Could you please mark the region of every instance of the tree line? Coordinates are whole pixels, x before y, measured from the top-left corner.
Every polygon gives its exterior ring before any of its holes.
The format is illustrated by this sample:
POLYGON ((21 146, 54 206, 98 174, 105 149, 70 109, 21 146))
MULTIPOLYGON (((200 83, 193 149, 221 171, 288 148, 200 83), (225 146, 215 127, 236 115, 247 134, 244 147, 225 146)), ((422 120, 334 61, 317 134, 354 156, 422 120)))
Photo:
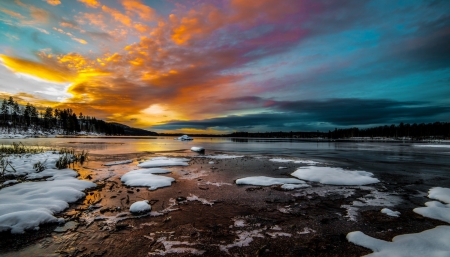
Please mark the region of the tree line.
POLYGON ((356 127, 350 128, 335 129, 334 131, 322 132, 281 132, 259 132, 255 133, 249 132, 235 132, 222 136, 233 137, 274 138, 316 138, 341 139, 358 137, 373 138, 377 137, 402 139, 403 138, 410 138, 415 140, 430 139, 450 139, 450 123, 446 122, 437 122, 425 124, 426 123, 415 124, 405 124, 403 122, 397 125, 393 124, 389 126, 387 125, 361 129, 356 127))
POLYGON ((85 132, 102 133, 108 135, 124 135, 124 128, 116 124, 108 123, 102 120, 97 120, 95 117, 85 116, 80 112, 78 116, 72 109, 62 109, 47 107, 41 111, 33 105, 28 102, 25 106, 21 105, 10 96, 8 100, 4 99, 1 104, 0 111, 1 118, 0 125, 2 127, 8 131, 25 130, 31 129, 35 131, 59 131, 66 135, 75 134, 83 131, 85 132))
POLYGON ((450 123, 446 122, 437 122, 425 124, 426 123, 415 124, 405 124, 403 122, 397 125, 393 124, 389 126, 387 125, 363 129, 356 128, 340 129, 336 129, 327 133, 327 137, 335 139, 339 138, 362 137, 377 137, 400 138, 410 138, 419 140, 424 139, 446 139, 450 138, 450 123))

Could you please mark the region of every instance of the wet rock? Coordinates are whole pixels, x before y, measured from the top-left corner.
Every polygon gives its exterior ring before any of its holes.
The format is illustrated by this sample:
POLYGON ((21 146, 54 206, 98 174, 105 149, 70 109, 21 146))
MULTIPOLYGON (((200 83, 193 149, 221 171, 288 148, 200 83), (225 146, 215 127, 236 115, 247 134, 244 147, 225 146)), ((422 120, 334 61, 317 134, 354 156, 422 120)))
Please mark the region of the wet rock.
POLYGON ((186 201, 186 197, 180 196, 181 197, 177 197, 176 200, 176 201, 181 202, 186 201))
POLYGON ((57 227, 54 231, 54 232, 61 233, 65 232, 69 230, 72 230, 77 228, 79 224, 77 222, 73 221, 70 221, 66 223, 62 226, 57 227))

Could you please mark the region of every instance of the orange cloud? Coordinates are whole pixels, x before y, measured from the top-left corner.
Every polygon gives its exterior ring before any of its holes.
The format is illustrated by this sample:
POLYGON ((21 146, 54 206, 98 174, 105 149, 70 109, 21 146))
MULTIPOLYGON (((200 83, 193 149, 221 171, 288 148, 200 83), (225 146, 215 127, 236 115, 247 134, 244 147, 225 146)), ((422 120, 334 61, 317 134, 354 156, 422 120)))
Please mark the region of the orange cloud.
POLYGON ((88 7, 93 8, 97 8, 101 6, 101 3, 99 1, 95 0, 76 0, 83 3, 88 7))
POLYGON ((137 14, 143 21, 152 21, 156 19, 156 13, 154 9, 148 6, 141 3, 141 1, 137 0, 122 0, 122 4, 129 15, 133 13, 137 14))
POLYGON ((25 17, 21 14, 7 9, 1 8, 0 7, 0 11, 9 15, 16 18, 21 19, 25 19, 25 17))
POLYGON ((59 28, 53 27, 53 31, 54 30, 60 33, 68 36, 73 40, 78 42, 82 44, 88 44, 86 43, 88 42, 83 39, 78 38, 74 36, 74 35, 59 28))
POLYGON ((0 59, 3 64, 8 68, 15 72, 27 74, 47 81, 56 82, 61 83, 74 81, 76 74, 68 70, 61 67, 51 67, 48 65, 23 59, 8 56, 4 55, 0 55, 0 59))
POLYGON ((46 0, 46 1, 48 4, 56 6, 57 5, 61 4, 61 1, 59 0, 46 0))
POLYGON ((102 8, 103 11, 109 14, 117 21, 118 21, 128 27, 131 27, 132 21, 129 17, 123 14, 117 10, 112 8, 106 7, 108 6, 103 5, 102 8))

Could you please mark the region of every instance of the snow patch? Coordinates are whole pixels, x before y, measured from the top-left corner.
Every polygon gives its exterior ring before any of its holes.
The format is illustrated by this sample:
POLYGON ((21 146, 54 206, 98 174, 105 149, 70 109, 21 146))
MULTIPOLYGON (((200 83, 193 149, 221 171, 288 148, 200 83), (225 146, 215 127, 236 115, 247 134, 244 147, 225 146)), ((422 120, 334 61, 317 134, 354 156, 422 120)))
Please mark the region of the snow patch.
POLYGON ((143 213, 150 212, 151 210, 151 205, 150 205, 148 200, 142 200, 144 201, 140 201, 133 203, 130 207, 130 212, 133 213, 143 213))
POLYGON ((149 187, 149 190, 155 190, 159 188, 164 187, 171 186, 171 183, 175 181, 175 179, 168 177, 156 175, 152 173, 156 171, 153 169, 140 169, 138 170, 134 170, 127 173, 121 177, 121 181, 129 186, 144 186, 149 187))
POLYGON ((429 218, 436 219, 450 223, 450 188, 435 187, 430 189, 428 194, 428 198, 440 200, 446 204, 440 203, 442 202, 433 201, 425 203, 426 207, 422 207, 413 209, 413 211, 421 215, 429 218))
POLYGON ((341 168, 323 167, 311 166, 306 167, 302 167, 298 169, 293 173, 291 175, 298 178, 310 181, 319 182, 323 184, 340 185, 363 185, 377 183, 380 181, 377 179, 372 177, 373 175, 372 173, 364 171, 355 171, 345 170, 341 168))
POLYGON ((450 256, 450 226, 438 226, 436 228, 413 234, 400 235, 393 238, 392 242, 376 239, 365 234, 359 231, 347 233, 347 239, 348 241, 360 246, 371 249, 374 253, 365 256, 415 256, 419 257, 426 256, 450 256))
POLYGON ((38 230, 40 224, 59 221, 53 215, 60 212, 69 207, 68 204, 76 201, 86 195, 81 191, 97 185, 87 181, 83 181, 76 179, 77 173, 71 169, 57 170, 52 169, 43 171, 50 178, 46 181, 32 182, 17 184, 0 190, 0 231, 11 231, 11 233, 23 233, 28 229, 38 230))
POLYGON ((381 213, 383 213, 389 216, 395 217, 399 217, 401 213, 397 211, 393 211, 387 208, 383 208, 381 211, 381 213))

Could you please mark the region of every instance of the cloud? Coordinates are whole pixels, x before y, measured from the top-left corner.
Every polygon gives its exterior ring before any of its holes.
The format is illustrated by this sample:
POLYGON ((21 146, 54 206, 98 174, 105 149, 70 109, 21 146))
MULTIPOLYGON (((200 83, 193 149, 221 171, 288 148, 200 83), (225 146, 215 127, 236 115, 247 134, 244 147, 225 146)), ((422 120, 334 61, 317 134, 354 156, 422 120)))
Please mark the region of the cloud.
POLYGON ((154 21, 157 19, 157 15, 154 9, 146 5, 142 4, 142 2, 138 0, 122 0, 121 2, 124 8, 130 16, 132 14, 137 14, 141 20, 146 21, 154 21))
POLYGON ((95 0, 78 0, 76 1, 84 3, 87 7, 93 8, 97 8, 101 6, 101 3, 99 1, 95 0))
POLYGON ((450 106, 445 106, 435 105, 429 102, 402 102, 384 99, 330 99, 322 101, 313 100, 305 101, 279 102, 271 101, 274 112, 266 112, 237 116, 239 115, 232 115, 201 120, 194 120, 186 121, 176 120, 151 127, 153 129, 173 130, 189 128, 200 129, 205 129, 220 128, 230 131, 237 129, 252 131, 264 129, 269 131, 278 130, 288 131, 301 129, 306 124, 316 124, 316 127, 308 125, 309 128, 316 129, 324 129, 319 124, 324 123, 328 124, 329 129, 335 127, 364 126, 404 122, 431 122, 450 114, 450 106))
POLYGON ((46 0, 47 3, 54 6, 61 4, 61 1, 59 0, 46 0))

